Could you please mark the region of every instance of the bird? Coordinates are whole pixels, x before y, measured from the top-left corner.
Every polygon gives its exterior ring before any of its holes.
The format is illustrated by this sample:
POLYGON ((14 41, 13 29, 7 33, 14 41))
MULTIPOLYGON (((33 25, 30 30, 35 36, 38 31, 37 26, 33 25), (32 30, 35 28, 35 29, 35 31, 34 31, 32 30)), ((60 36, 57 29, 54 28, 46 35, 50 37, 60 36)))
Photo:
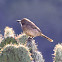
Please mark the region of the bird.
POLYGON ((31 21, 27 18, 23 18, 22 20, 17 20, 17 22, 19 22, 23 31, 23 33, 24 33, 30 37, 33 38, 39 36, 41 36, 47 39, 48 41, 52 42, 54 41, 42 33, 42 31, 31 21))

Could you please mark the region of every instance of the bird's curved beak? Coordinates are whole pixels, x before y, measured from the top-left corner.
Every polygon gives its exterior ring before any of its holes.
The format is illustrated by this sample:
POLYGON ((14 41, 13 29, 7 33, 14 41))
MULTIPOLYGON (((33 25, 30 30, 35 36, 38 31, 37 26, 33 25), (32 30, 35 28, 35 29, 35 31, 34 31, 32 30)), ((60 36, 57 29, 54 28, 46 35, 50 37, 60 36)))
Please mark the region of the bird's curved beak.
POLYGON ((21 20, 17 20, 17 22, 21 22, 21 20))

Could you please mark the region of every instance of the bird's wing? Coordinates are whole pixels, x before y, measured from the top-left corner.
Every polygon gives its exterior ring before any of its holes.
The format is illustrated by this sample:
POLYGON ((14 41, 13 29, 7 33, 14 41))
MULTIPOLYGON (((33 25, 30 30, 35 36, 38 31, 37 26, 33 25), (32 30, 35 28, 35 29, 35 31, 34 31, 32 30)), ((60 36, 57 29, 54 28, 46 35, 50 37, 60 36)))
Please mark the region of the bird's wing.
POLYGON ((34 29, 36 29, 40 32, 42 31, 32 22, 30 22, 30 26, 34 29))

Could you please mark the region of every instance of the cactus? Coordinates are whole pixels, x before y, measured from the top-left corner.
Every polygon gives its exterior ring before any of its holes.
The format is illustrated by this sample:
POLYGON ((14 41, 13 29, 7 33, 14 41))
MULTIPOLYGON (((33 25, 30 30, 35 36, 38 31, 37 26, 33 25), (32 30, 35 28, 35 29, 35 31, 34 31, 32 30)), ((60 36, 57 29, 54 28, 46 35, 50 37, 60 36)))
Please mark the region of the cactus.
POLYGON ((28 47, 31 53, 32 53, 37 50, 37 46, 34 39, 30 38, 28 38, 26 46, 28 47))
POLYGON ((7 45, 2 49, 1 48, 0 55, 0 62, 31 62, 31 58, 30 54, 28 50, 29 49, 22 45, 15 45, 9 44, 7 45))
POLYGON ((33 54, 34 58, 34 62, 44 62, 43 56, 42 55, 39 51, 35 51, 33 54))
POLYGON ((16 39, 18 43, 23 44, 25 44, 28 38, 28 36, 23 33, 18 35, 14 38, 16 39))
MULTIPOLYGON (((0 49, 6 45, 7 44, 13 43, 12 44, 16 43, 17 45, 17 41, 15 39, 15 33, 13 29, 14 28, 11 28, 7 26, 4 30, 4 38, 2 38, 2 40, 0 42, 0 49)), ((1 35, 0 38, 2 37, 1 35)))
POLYGON ((13 43, 11 44, 17 44, 17 41, 13 38, 9 37, 11 38, 8 37, 4 39, 3 39, 1 43, 0 44, 1 49, 3 47, 7 44, 13 43))
POLYGON ((32 55, 31 55, 33 59, 33 62, 44 62, 44 60, 42 54, 38 51, 37 46, 34 39, 30 38, 27 40, 27 45, 25 45, 29 48, 30 52, 32 55))
POLYGON ((15 32, 14 32, 13 28, 7 27, 6 27, 4 31, 5 31, 4 34, 3 39, 1 36, 0 39, 1 37, 0 45, 1 49, 0 47, 0 62, 44 62, 43 56, 42 55, 38 50, 37 46, 34 39, 30 38, 28 38, 28 36, 23 33, 16 36, 15 32))
POLYGON ((62 44, 57 44, 54 49, 54 55, 53 53, 54 57, 54 61, 52 62, 62 62, 62 44))
POLYGON ((14 28, 11 28, 7 26, 4 30, 5 31, 4 34, 4 38, 11 37, 15 38, 13 37, 15 37, 15 33, 13 29, 14 28))

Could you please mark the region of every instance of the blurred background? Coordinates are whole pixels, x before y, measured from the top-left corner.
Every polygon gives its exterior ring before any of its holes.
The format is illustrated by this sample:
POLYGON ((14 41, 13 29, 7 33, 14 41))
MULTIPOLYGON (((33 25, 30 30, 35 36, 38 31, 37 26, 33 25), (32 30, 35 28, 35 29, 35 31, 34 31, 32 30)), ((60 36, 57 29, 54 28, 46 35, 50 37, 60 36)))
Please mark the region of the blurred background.
POLYGON ((45 62, 53 62, 52 56, 53 58, 52 54, 54 53, 53 50, 55 45, 59 43, 62 43, 62 0, 0 0, 0 30, 1 32, 0 33, 4 34, 4 28, 7 26, 12 27, 14 30, 16 34, 20 34, 22 31, 21 27, 20 27, 19 23, 16 22, 16 20, 20 19, 27 18, 31 20, 33 22, 41 29, 43 33, 54 40, 54 42, 52 43, 45 39, 41 37, 37 37, 33 39, 35 39, 38 46, 38 49, 41 53, 42 51, 43 56, 45 60, 45 62))

